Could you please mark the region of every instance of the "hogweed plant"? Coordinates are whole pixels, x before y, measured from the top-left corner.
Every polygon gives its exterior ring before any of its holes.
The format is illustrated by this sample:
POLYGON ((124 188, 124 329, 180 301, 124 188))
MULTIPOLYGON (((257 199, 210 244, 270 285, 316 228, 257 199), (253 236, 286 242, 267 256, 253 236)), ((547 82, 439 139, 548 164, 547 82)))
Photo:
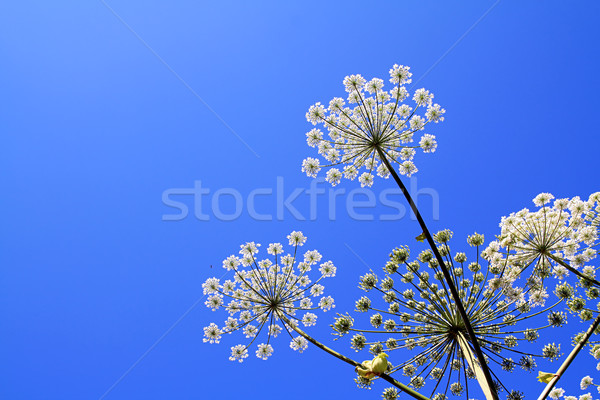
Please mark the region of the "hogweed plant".
MULTIPOLYGON (((523 395, 506 376, 517 371, 533 371, 542 359, 555 360, 561 358, 561 343, 538 343, 541 331, 563 327, 569 313, 592 325, 573 337, 573 348, 556 372, 539 372, 538 379, 546 385, 538 400, 555 399, 576 400, 555 385, 581 350, 587 347, 594 359, 600 359, 600 342, 593 336, 600 333, 600 283, 596 276, 597 268, 590 264, 597 256, 600 221, 600 192, 592 195, 585 201, 578 198, 554 200, 552 195, 543 192, 534 199, 535 211, 525 209, 501 219, 499 236, 482 251, 484 237, 475 233, 467 239, 475 254, 468 259, 466 253, 451 251, 449 244, 453 232, 445 230, 432 235, 400 176, 410 176, 418 171, 414 160, 418 151, 433 153, 438 148, 435 136, 424 131, 444 120, 445 110, 433 101, 434 95, 426 89, 416 89, 412 95, 406 87, 412 81, 409 67, 394 65, 389 71, 392 88, 384 91, 384 81, 376 77, 368 81, 358 74, 345 77, 343 82, 347 96, 333 98, 327 107, 318 102, 309 108, 305 118, 316 127, 305 134, 308 145, 316 149, 322 159, 309 157, 302 162, 302 171, 312 178, 326 168, 326 180, 335 186, 344 178, 359 181, 362 186, 372 186, 376 175, 386 179, 391 176, 404 195, 423 232, 417 238, 430 246, 411 259, 409 247, 396 248, 391 254, 382 279, 372 271, 363 275, 358 286, 369 293, 356 302, 357 319, 369 314, 368 323, 356 324, 352 314, 338 314, 332 325, 337 336, 351 335, 351 350, 367 350, 373 358, 359 362, 325 345, 303 330, 316 324, 319 312, 335 308, 333 297, 324 294, 323 280, 335 275, 336 267, 316 250, 300 251, 307 239, 300 231, 287 235, 289 250, 279 243, 268 244, 266 258, 259 259, 259 244, 251 242, 242 245, 238 255, 232 255, 224 260, 223 267, 234 275, 231 279, 209 278, 202 286, 207 299, 205 304, 214 311, 223 309, 226 314, 221 323, 211 323, 204 328, 204 342, 219 343, 225 336, 239 332, 246 340, 231 347, 230 360, 242 362, 253 352, 260 359, 267 360, 274 352, 273 342, 279 336, 288 336, 290 348, 301 353, 311 344, 355 368, 355 380, 361 387, 370 387, 375 380, 382 379, 391 384, 381 395, 386 400, 395 400, 403 393, 420 400, 446 400, 450 395, 471 399, 473 392, 472 382, 476 381, 487 400, 498 400, 498 391, 505 391, 507 400, 521 400, 523 395)), ((597 386, 590 373, 581 379, 581 390, 597 386)), ((591 394, 583 394, 578 400, 592 400, 591 394)))
POLYGON ((307 238, 300 232, 293 231, 288 237, 289 245, 294 247, 290 253, 284 253, 282 243, 270 243, 266 252, 274 259, 257 259, 260 245, 250 241, 241 245, 240 256, 231 255, 223 261, 223 268, 234 273, 233 279, 222 282, 216 278, 210 278, 203 284, 204 294, 208 295, 205 305, 215 311, 222 307, 229 315, 220 327, 215 322, 204 328, 205 342, 218 343, 223 335, 239 331, 248 339, 248 344, 239 344, 231 348, 230 360, 243 361, 248 355, 248 350, 262 333, 266 337, 266 341, 257 345, 256 356, 266 360, 273 352, 272 340, 284 331, 291 337, 290 348, 301 352, 309 346, 307 340, 301 336, 293 336, 292 332, 297 331, 300 324, 306 327, 316 325, 317 317, 315 310, 327 311, 335 307, 333 297, 324 295, 323 279, 335 276, 336 268, 330 260, 318 265, 319 277, 313 281, 309 277, 323 257, 317 250, 309 250, 300 255, 298 248, 305 244, 307 238))
POLYGON ((582 201, 578 196, 571 199, 554 199, 553 194, 541 193, 533 199, 534 205, 540 208, 535 211, 524 209, 503 218, 500 224, 501 232, 498 240, 490 243, 483 255, 493 264, 499 266, 506 265, 515 270, 514 276, 519 276, 525 273, 532 277, 543 279, 552 275, 562 278, 572 273, 579 278, 583 286, 600 288, 600 284, 595 278, 596 268, 586 264, 596 258, 599 241, 598 232, 600 205, 600 191, 591 195, 587 201, 582 201))
MULTIPOLYGON (((387 353, 391 359, 399 360, 388 374, 398 373, 410 381, 408 385, 438 400, 445 399, 450 395, 472 398, 473 392, 468 383, 473 379, 478 380, 484 393, 489 396, 487 385, 464 323, 448 290, 444 276, 430 250, 423 251, 411 261, 409 248, 405 246, 394 250, 384 268, 385 275, 381 278, 371 271, 360 278, 359 287, 368 293, 356 302, 356 313, 367 313, 370 327, 356 327, 353 318, 348 315, 338 317, 333 327, 338 336, 351 335, 351 346, 357 351, 365 349, 374 354, 387 353)), ((551 311, 573 294, 566 285, 556 287, 557 300, 545 308, 546 297, 539 295, 537 285, 521 288, 504 285, 506 269, 487 268, 479 257, 479 248, 483 243, 483 235, 474 234, 468 238, 468 243, 476 249, 474 259, 470 262, 464 252, 452 253, 448 243, 453 234, 446 229, 433 235, 446 262, 477 337, 491 370, 511 372, 519 368, 529 372, 535 369, 537 356, 555 361, 560 355, 560 344, 548 343, 543 346, 529 345, 531 352, 518 345, 536 343, 542 329, 561 326, 567 321, 564 312, 551 311), (532 325, 532 320, 541 315, 546 315, 541 326, 532 325)), ((515 388, 499 378, 498 373, 494 373, 496 389, 503 389, 513 398, 520 397, 515 388)), ((383 393, 383 399, 395 399, 394 390, 390 388, 383 393)))
MULTIPOLYGON (((588 200, 584 201, 579 197, 568 199, 555 199, 551 193, 541 193, 533 199, 534 205, 540 208, 536 211, 525 209, 502 218, 500 225, 501 232, 497 240, 491 243, 482 254, 495 268, 503 267, 512 271, 511 276, 527 278, 541 283, 541 295, 547 296, 543 282, 549 278, 567 281, 571 272, 574 276, 573 295, 567 302, 569 312, 578 316, 583 321, 593 321, 588 330, 580 333, 573 340, 575 347, 556 373, 552 375, 538 400, 542 400, 547 396, 556 399, 564 395, 563 388, 554 388, 557 382, 579 352, 586 346, 590 346, 592 355, 600 357, 600 351, 595 354, 593 350, 598 341, 591 338, 593 334, 600 333, 600 302, 600 284, 596 278, 597 268, 588 263, 597 257, 597 249, 599 244, 598 231, 600 224, 600 191, 589 196, 588 200)), ((600 370, 600 362, 596 368, 600 370)))
POLYGON ((322 125, 327 132, 327 136, 318 127, 306 133, 308 146, 317 148, 319 153, 327 162, 323 166, 318 159, 309 157, 303 161, 302 171, 313 178, 323 168, 329 168, 326 174, 326 180, 335 186, 344 178, 354 180, 363 169, 359 179, 361 186, 372 186, 375 172, 383 178, 390 178, 390 168, 381 162, 381 153, 385 154, 389 159, 398 164, 401 174, 410 176, 418 171, 413 160, 417 149, 421 149, 425 153, 435 152, 437 145, 434 134, 423 134, 418 137, 418 145, 415 137, 431 122, 437 123, 444 120, 445 110, 432 102, 435 95, 424 89, 418 89, 413 93, 411 105, 403 103, 411 97, 405 85, 411 83, 411 74, 407 66, 395 65, 389 70, 390 81, 395 87, 388 91, 384 90, 384 81, 376 77, 368 81, 359 74, 348 76, 343 81, 347 95, 346 100, 337 96, 331 100, 327 108, 320 103, 312 105, 306 115, 307 120, 314 125, 322 125))
MULTIPOLYGON (((324 345, 303 331, 299 326, 310 327, 316 325, 317 315, 313 313, 320 310, 325 312, 335 307, 333 297, 324 295, 323 279, 335 276, 336 268, 331 261, 321 262, 322 256, 317 250, 310 250, 301 254, 298 248, 304 245, 307 239, 301 232, 295 231, 287 236, 289 245, 294 247, 291 252, 285 254, 282 243, 271 243, 266 250, 270 258, 258 259, 260 243, 250 242, 240 245, 239 256, 231 255, 223 261, 223 268, 234 273, 233 280, 222 281, 215 277, 207 279, 202 286, 207 299, 205 305, 213 311, 223 308, 229 316, 222 324, 210 323, 204 330, 204 342, 219 343, 224 335, 240 331, 246 339, 246 343, 232 346, 229 360, 243 362, 249 355, 249 349, 261 335, 267 339, 256 346, 255 355, 261 359, 266 360, 275 352, 271 341, 281 334, 290 336, 289 347, 301 353, 308 347, 309 342, 322 350, 351 365, 357 367, 362 365, 324 345), (316 280, 311 280, 310 276, 318 264, 318 274, 316 280)), ((382 373, 375 373, 418 400, 428 400, 407 386, 382 373)))
MULTIPOLYGON (((457 289, 428 228, 410 194, 392 165, 397 164, 401 174, 410 176, 418 170, 412 160, 418 147, 427 153, 434 152, 437 146, 434 135, 422 134, 418 146, 414 144, 414 135, 423 130, 431 122, 437 123, 444 120, 445 111, 437 104, 433 104, 433 94, 424 89, 417 89, 412 98, 413 106, 401 103, 410 97, 405 85, 411 82, 411 74, 408 67, 396 64, 389 70, 390 82, 396 85, 389 93, 383 90, 383 79, 375 78, 368 82, 360 75, 347 76, 343 81, 348 97, 349 104, 357 104, 352 109, 346 107, 343 99, 337 98, 331 99, 328 110, 318 102, 310 107, 306 115, 307 120, 314 125, 323 124, 329 132, 329 139, 324 138, 322 131, 314 129, 307 133, 307 142, 309 146, 317 147, 321 155, 330 163, 326 179, 334 186, 341 180, 342 174, 336 166, 345 164, 343 172, 345 177, 352 180, 357 176, 360 168, 364 167, 367 171, 362 173, 359 179, 361 186, 371 186, 373 181, 373 171, 377 170, 378 175, 387 178, 391 175, 408 202, 439 265, 458 312, 463 321, 477 359, 483 359, 483 355, 457 289), (424 110, 424 117, 419 115, 420 110, 424 110), (368 98, 364 92, 370 93, 368 98)), ((497 400, 497 395, 489 368, 483 363, 481 369, 487 385, 486 396, 488 400, 497 400)), ((318 159, 308 158, 302 162, 302 171, 313 178, 322 168, 318 159)))

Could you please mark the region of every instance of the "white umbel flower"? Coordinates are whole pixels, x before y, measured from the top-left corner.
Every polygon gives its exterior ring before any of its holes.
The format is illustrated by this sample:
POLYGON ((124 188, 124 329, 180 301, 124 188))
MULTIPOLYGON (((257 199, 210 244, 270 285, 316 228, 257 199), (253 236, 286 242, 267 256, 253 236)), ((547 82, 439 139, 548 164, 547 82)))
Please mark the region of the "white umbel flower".
POLYGON ((553 274, 557 279, 562 279, 571 272, 580 277, 586 276, 594 280, 593 269, 585 268, 585 264, 596 257, 598 243, 598 217, 600 206, 595 195, 590 196, 589 200, 584 202, 578 196, 571 199, 558 199, 553 202, 554 196, 549 193, 541 193, 532 200, 539 209, 532 211, 525 209, 502 218, 500 225, 501 231, 497 241, 491 243, 482 254, 496 269, 512 268, 515 272, 511 275, 516 279, 527 269, 531 272, 526 276, 538 280, 547 278, 553 274))
POLYGON ((420 133, 430 122, 437 123, 443 121, 445 110, 432 102, 434 95, 425 89, 417 89, 412 96, 413 106, 401 103, 410 97, 405 85, 411 82, 409 68, 401 65, 394 65, 390 72, 390 82, 396 86, 388 91, 384 89, 383 79, 375 78, 368 81, 358 74, 347 76, 343 83, 348 96, 347 101, 338 97, 331 100, 328 109, 320 103, 313 104, 306 114, 307 121, 322 128, 314 128, 306 134, 307 145, 318 148, 319 154, 327 161, 323 165, 318 159, 309 157, 302 162, 302 171, 314 178, 322 168, 328 168, 327 181, 334 186, 340 183, 342 177, 352 180, 360 175, 359 181, 363 187, 372 185, 375 171, 379 177, 388 178, 390 174, 386 169, 380 167, 384 164, 382 156, 392 165, 397 164, 401 173, 408 176, 418 172, 413 160, 415 149, 422 149, 424 153, 433 153, 438 146, 434 135, 420 133))
POLYGON ((589 386, 593 384, 593 378, 590 377, 590 376, 586 376, 581 380, 580 385, 581 390, 586 390, 589 386))
POLYGON ((273 347, 269 344, 259 344, 256 353, 257 357, 261 359, 266 360, 273 354, 273 347))
MULTIPOLYGON (((295 231, 286 236, 292 249, 287 255, 281 243, 271 243, 267 248, 270 259, 258 259, 260 244, 253 242, 242 244, 239 251, 241 258, 230 256, 223 263, 223 267, 235 273, 234 279, 222 283, 216 278, 208 278, 202 286, 208 297, 205 304, 214 311, 224 307, 229 316, 221 329, 214 322, 204 329, 205 342, 219 343, 222 335, 240 331, 250 342, 246 345, 238 345, 231 348, 230 360, 242 362, 248 355, 248 349, 256 339, 264 334, 268 337, 266 343, 259 344, 255 353, 259 358, 266 360, 274 352, 270 341, 284 332, 290 333, 301 322, 306 326, 314 326, 317 320, 316 310, 328 311, 335 306, 332 296, 322 297, 324 292, 323 279, 335 276, 336 268, 331 261, 325 261, 320 264, 322 256, 317 250, 299 251, 299 247, 304 245, 307 239, 302 232, 295 231), (319 273, 315 280, 311 280, 309 274, 317 264, 319 273), (316 307, 310 297, 314 297, 316 307)), ((307 347, 306 342, 297 338, 293 343, 293 348, 301 352, 307 347)))
POLYGON ((290 348, 301 353, 308 347, 308 342, 304 337, 300 336, 297 337, 292 339, 290 343, 290 348))

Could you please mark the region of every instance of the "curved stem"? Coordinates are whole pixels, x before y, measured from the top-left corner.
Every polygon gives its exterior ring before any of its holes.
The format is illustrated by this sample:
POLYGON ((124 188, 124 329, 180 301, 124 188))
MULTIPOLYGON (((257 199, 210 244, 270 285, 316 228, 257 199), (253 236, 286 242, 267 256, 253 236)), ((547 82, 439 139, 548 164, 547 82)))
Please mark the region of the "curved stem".
POLYGON ((408 191, 402 182, 381 148, 377 146, 377 151, 381 159, 389 171, 404 195, 417 219, 442 271, 456 305, 458 311, 463 321, 468 334, 476 356, 480 363, 487 384, 491 389, 492 399, 499 400, 492 377, 479 344, 476 336, 452 278, 438 249, 420 213, 408 191))
POLYGON ((544 400, 548 396, 550 392, 554 387, 562 375, 566 370, 582 348, 583 348, 589 339, 596 329, 600 324, 600 316, 598 316, 586 332, 582 339, 574 348, 567 358, 559 368, 555 375, 547 385, 543 392, 542 392, 538 398, 538 400, 544 400))
MULTIPOLYGON (((281 316, 282 320, 295 331, 315 346, 341 360, 355 367, 363 367, 362 364, 343 355, 319 342, 307 334, 294 324, 293 324, 285 317, 281 316)), ((378 376, 416 399, 421 400, 430 400, 429 398, 417 392, 386 374, 383 373, 378 376)))

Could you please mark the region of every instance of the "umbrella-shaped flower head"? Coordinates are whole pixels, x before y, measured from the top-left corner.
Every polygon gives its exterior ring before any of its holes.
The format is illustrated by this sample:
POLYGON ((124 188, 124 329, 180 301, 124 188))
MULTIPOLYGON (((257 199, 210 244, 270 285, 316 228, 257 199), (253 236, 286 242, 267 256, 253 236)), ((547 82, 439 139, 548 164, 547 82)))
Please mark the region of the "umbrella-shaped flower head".
POLYGON ((333 297, 324 295, 323 279, 335 276, 336 268, 331 261, 322 262, 322 255, 316 249, 302 252, 298 249, 306 243, 306 237, 300 232, 293 232, 287 237, 291 252, 285 253, 282 243, 270 243, 267 249, 268 257, 263 259, 258 258, 260 244, 249 242, 240 246, 239 256, 232 255, 223 261, 223 267, 231 273, 233 279, 223 280, 209 277, 203 285, 204 292, 208 297, 205 304, 214 311, 223 308, 228 314, 228 318, 219 327, 215 322, 204 328, 205 342, 218 343, 224 335, 238 331, 247 339, 247 344, 239 344, 231 348, 230 360, 243 361, 248 355, 248 348, 260 337, 266 337, 266 341, 257 345, 256 356, 262 359, 266 359, 273 354, 272 339, 283 333, 291 335, 290 347, 301 352, 309 346, 307 340, 301 336, 292 336, 293 326, 300 324, 308 327, 316 324, 317 316, 314 312, 319 310, 326 311, 335 307, 333 297), (311 279, 310 275, 316 275, 316 279, 311 279))
POLYGON ((308 176, 315 177, 322 168, 327 168, 326 179, 335 187, 343 177, 353 180, 358 177, 362 187, 373 185, 374 174, 387 178, 391 174, 385 164, 381 162, 383 156, 392 163, 397 164, 400 173, 409 176, 418 171, 413 159, 418 149, 426 153, 433 153, 437 147, 436 136, 423 132, 431 122, 437 123, 444 120, 445 110, 433 102, 434 95, 425 89, 418 89, 411 95, 405 85, 411 83, 411 74, 407 66, 395 65, 389 70, 390 82, 394 85, 389 91, 384 89, 384 81, 376 77, 367 82, 360 74, 348 76, 343 81, 347 95, 346 99, 338 97, 332 99, 327 107, 318 102, 311 106, 306 114, 307 120, 317 127, 306 133, 308 145, 317 149, 321 159, 309 157, 302 162, 302 169, 308 176))

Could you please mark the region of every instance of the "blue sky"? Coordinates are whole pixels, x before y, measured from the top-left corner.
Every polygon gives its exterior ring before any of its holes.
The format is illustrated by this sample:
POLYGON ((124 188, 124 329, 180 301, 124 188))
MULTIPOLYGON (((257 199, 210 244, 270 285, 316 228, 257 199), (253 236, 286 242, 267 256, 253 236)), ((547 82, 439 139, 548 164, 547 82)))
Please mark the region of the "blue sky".
MULTIPOLYGON (((408 216, 398 221, 381 221, 391 210, 381 204, 356 212, 374 220, 358 220, 345 213, 345 194, 337 198, 335 219, 326 194, 316 196, 315 218, 310 217, 310 197, 302 191, 293 203, 304 220, 285 210, 277 217, 277 185, 285 197, 309 188, 312 181, 300 172, 301 160, 315 153, 305 145, 305 132, 312 128, 304 117, 309 105, 343 95, 342 78, 353 73, 385 78, 394 63, 410 66, 418 86, 430 89, 447 112, 445 121, 434 128, 439 144, 436 154, 416 158, 420 171, 412 184, 438 196, 439 208, 426 192, 418 199, 432 230, 452 228, 459 248, 467 234, 477 231, 489 238, 496 234, 501 216, 531 205, 531 199, 542 190, 560 197, 586 196, 598 190, 596 114, 600 84, 597 50, 599 5, 594 2, 470 1, 457 4, 440 1, 332 2, 89 1, 25 1, 0 3, 0 133, 0 177, 3 220, 0 230, 0 316, 0 397, 8 399, 100 399, 119 399, 290 398, 380 398, 380 382, 370 393, 355 388, 352 369, 312 348, 302 355, 292 353, 285 339, 276 342, 274 356, 267 362, 251 357, 243 364, 228 362, 229 346, 239 343, 240 336, 215 346, 202 343, 202 327, 225 318, 203 307, 201 283, 208 277, 222 274, 220 263, 245 241, 281 242, 291 230, 303 230, 313 247, 338 266, 338 276, 325 287, 336 300, 336 312, 351 311, 358 296, 357 280, 369 267, 380 270, 391 248, 411 243, 420 230, 408 216), (166 222, 177 210, 163 203, 163 193, 170 189, 193 188, 197 181, 210 192, 196 205, 191 195, 174 196, 189 208, 186 219, 166 222), (273 220, 255 220, 247 210, 249 194, 260 187, 273 193, 256 197, 255 209, 273 220), (242 207, 241 216, 228 221, 217 218, 213 201, 225 216, 235 214, 236 200, 242 207), (230 195, 215 195, 220 190, 240 193, 241 203, 230 195), (193 211, 210 216, 207 221, 196 218, 193 211)), ((321 316, 313 335, 331 345, 331 312, 321 316)), ((516 380, 532 398, 542 389, 532 374, 516 380)), ((560 382, 578 395, 578 372, 560 382)), ((392 181, 377 181, 373 193, 394 187, 392 181)), ((344 340, 332 345, 355 357, 344 340)), ((346 195, 358 186, 356 182, 342 182, 346 195)), ((589 357, 583 358, 581 371, 592 367, 589 357)))

